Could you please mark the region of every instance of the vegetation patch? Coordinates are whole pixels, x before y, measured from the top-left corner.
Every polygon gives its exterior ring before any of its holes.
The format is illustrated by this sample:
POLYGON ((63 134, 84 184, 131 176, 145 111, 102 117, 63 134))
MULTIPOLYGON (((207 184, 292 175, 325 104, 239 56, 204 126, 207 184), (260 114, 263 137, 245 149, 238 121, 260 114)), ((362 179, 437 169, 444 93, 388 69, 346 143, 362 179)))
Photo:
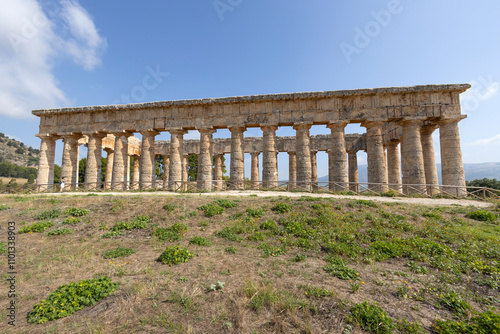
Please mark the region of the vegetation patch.
POLYGON ((66 211, 67 216, 68 215, 70 215, 74 217, 79 217, 84 216, 90 214, 91 211, 87 209, 77 208, 71 208, 66 211))
POLYGON ((455 320, 440 320, 438 319, 434 320, 432 328, 434 333, 441 334, 483 334, 500 333, 500 315, 491 311, 487 311, 476 316, 467 321, 455 320))
POLYGON ((362 303, 356 304, 350 309, 351 313, 347 317, 348 321, 355 324, 359 325, 363 329, 368 331, 372 333, 390 334, 395 327, 393 321, 383 309, 377 303, 371 304, 367 301, 362 303))
POLYGON ((467 216, 468 217, 475 220, 482 221, 494 221, 496 220, 496 216, 492 212, 484 210, 476 210, 468 213, 467 216))
POLYGON ((190 244, 201 246, 211 246, 212 243, 211 242, 209 239, 197 236, 195 236, 189 241, 189 245, 190 244))
POLYGON ((147 228, 149 223, 151 222, 151 218, 148 216, 141 215, 139 216, 138 216, 131 222, 128 221, 118 222, 109 230, 112 231, 121 231, 125 230, 142 229, 147 228))
POLYGON ((11 208, 10 207, 4 204, 0 204, 0 211, 6 210, 11 208))
POLYGON ((286 213, 291 211, 292 207, 290 204, 281 202, 280 203, 276 203, 271 209, 273 211, 281 214, 286 213))
POLYGON ((47 229, 53 226, 54 226, 54 222, 50 221, 46 221, 44 222, 34 223, 28 226, 23 227, 19 230, 19 234, 27 233, 40 232, 38 233, 43 232, 47 229))
POLYGON ((217 205, 223 208, 232 208, 238 206, 238 204, 232 200, 224 199, 219 199, 213 202, 214 205, 217 205))
POLYGON ((176 223, 171 226, 166 228, 157 228, 153 231, 152 235, 157 237, 160 241, 168 241, 173 242, 181 240, 186 232, 190 230, 189 229, 185 224, 181 223, 176 223))
POLYGON ((43 211, 41 212, 36 214, 33 218, 36 220, 45 220, 58 218, 61 214, 61 211, 58 209, 51 209, 49 210, 43 211))
POLYGON ((105 259, 122 257, 126 257, 137 252, 138 251, 130 248, 122 247, 116 247, 118 248, 111 249, 103 253, 103 256, 105 259))
POLYGON ((254 218, 260 218, 264 216, 265 212, 265 210, 263 209, 259 209, 247 208, 246 211, 247 215, 254 218))
POLYGON ((101 276, 93 279, 89 279, 71 283, 67 285, 61 285, 46 298, 42 302, 35 304, 28 316, 28 322, 38 324, 59 319, 68 316, 85 307, 96 304, 100 300, 114 292, 118 288, 119 284, 114 282, 109 278, 105 276, 101 276))
POLYGON ((64 220, 63 220, 62 224, 67 225, 73 225, 81 222, 83 220, 80 218, 73 217, 69 217, 64 220))
POLYGON ((70 234, 74 232, 74 230, 66 228, 57 228, 59 229, 55 229, 48 232, 47 233, 48 236, 54 236, 59 235, 70 234))
POLYGON ((183 248, 178 245, 174 246, 168 246, 163 253, 159 256, 158 261, 162 262, 162 263, 170 265, 170 266, 175 265, 182 263, 188 262, 193 256, 186 248, 183 248))
POLYGON ((330 256, 325 260, 330 264, 323 269, 328 273, 334 276, 343 280, 357 280, 359 276, 359 272, 355 270, 348 267, 342 258, 335 256, 330 256))
POLYGON ((197 208, 200 210, 204 211, 205 217, 212 217, 216 215, 221 214, 223 213, 225 209, 222 207, 216 204, 210 203, 212 204, 206 204, 199 207, 197 208))

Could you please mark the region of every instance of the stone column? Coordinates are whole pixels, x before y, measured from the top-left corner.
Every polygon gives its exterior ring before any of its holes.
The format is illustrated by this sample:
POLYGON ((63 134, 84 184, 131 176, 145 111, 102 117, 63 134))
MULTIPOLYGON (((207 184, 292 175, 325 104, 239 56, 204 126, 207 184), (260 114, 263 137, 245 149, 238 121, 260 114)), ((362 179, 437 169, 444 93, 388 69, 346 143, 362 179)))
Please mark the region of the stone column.
POLYGON ((276 137, 275 133, 277 129, 277 126, 261 126, 261 130, 263 131, 263 160, 262 185, 264 189, 269 188, 277 187, 278 183, 277 159, 276 142, 276 137))
POLYGON ((89 134, 87 160, 85 174, 85 190, 96 190, 100 189, 101 185, 101 167, 102 145, 102 140, 105 135, 97 133, 97 134, 89 134))
POLYGON ((317 190, 318 188, 318 184, 317 165, 317 151, 311 151, 311 176, 312 188, 313 190, 317 190))
POLYGON ((260 179, 259 174, 259 152, 251 152, 251 187, 254 189, 259 189, 259 183, 260 179))
POLYGON ((216 188, 216 189, 220 190, 223 189, 223 168, 222 170, 223 164, 223 154, 216 154, 214 157, 214 177, 216 188))
POLYGON ((388 179, 389 184, 392 184, 388 187, 398 192, 402 192, 401 185, 402 182, 401 177, 401 172, 399 150, 399 145, 398 141, 391 141, 386 144, 387 152, 388 179))
POLYGON ((127 170, 129 162, 128 149, 128 138, 132 134, 117 133, 115 136, 114 159, 113 160, 113 171, 111 184, 112 190, 126 190, 128 182, 128 170, 127 170))
POLYGON ((140 156, 136 155, 134 155, 133 158, 133 164, 132 183, 131 187, 133 190, 137 190, 140 189, 140 165, 141 161, 140 156))
POLYGON ((230 184, 230 188, 236 190, 240 189, 244 189, 244 159, 243 144, 244 142, 243 133, 247 129, 243 127, 233 127, 228 129, 231 131, 231 149, 230 184))
POLYGON ((164 165, 163 184, 163 190, 168 189, 169 173, 170 160, 170 156, 166 155, 163 156, 164 165))
POLYGON ((327 150, 326 152, 328 155, 328 188, 333 191, 334 189, 334 181, 333 162, 333 158, 331 150, 327 150))
POLYGON ((310 142, 309 129, 311 128, 311 124, 296 124, 292 127, 296 130, 296 138, 297 170, 297 174, 296 181, 297 187, 309 191, 311 190, 311 167, 310 146, 310 142))
POLYGON ((183 136, 186 132, 183 130, 173 130, 169 131, 171 135, 170 148, 170 157, 169 180, 169 190, 174 191, 182 189, 182 161, 184 153, 183 152, 183 136))
POLYGON ((188 189, 189 180, 188 171, 188 162, 189 156, 188 154, 184 154, 183 156, 182 165, 182 189, 183 191, 187 191, 188 189))
POLYGON ((289 158, 289 189, 295 189, 297 174, 297 172, 296 167, 297 169, 296 160, 296 152, 288 152, 289 158))
POLYGON ((443 187, 444 191, 460 197, 467 195, 465 178, 461 151, 459 130, 458 125, 459 119, 443 119, 438 122, 440 130, 440 145, 441 155, 442 181, 443 185, 456 186, 459 188, 443 187))
POLYGON ((198 179, 197 186, 199 190, 203 190, 212 191, 212 147, 213 133, 216 131, 212 129, 199 129, 200 135, 200 153, 198 157, 198 179))
POLYGON ((357 151, 348 151, 348 160, 349 176, 348 174, 350 184, 349 189, 354 192, 358 193, 359 191, 359 185, 356 183, 359 183, 358 165, 357 156, 357 151))
POLYGON ((362 125, 367 128, 366 138, 367 146, 368 174, 368 182, 373 184, 369 184, 369 188, 375 191, 384 192, 387 188, 386 183, 387 185, 388 177, 386 163, 384 156, 384 151, 382 129, 383 122, 366 122, 362 125))
POLYGON ((155 137, 160 132, 152 130, 140 132, 142 136, 140 167, 139 185, 141 190, 149 189, 153 189, 155 185, 155 173, 153 172, 156 168, 155 147, 155 137))
POLYGON ((426 125, 421 128, 421 139, 423 155, 424 162, 425 178, 427 186, 427 193, 432 196, 439 193, 439 185, 437 169, 434 146, 432 135, 438 125, 431 124, 433 125, 426 125))
POLYGON ((114 156, 114 149, 109 148, 105 149, 105 150, 107 154, 106 171, 105 178, 104 189, 108 190, 111 189, 112 176, 113 172, 114 156))
POLYGON ((408 194, 423 192, 427 191, 423 185, 426 183, 425 177, 424 162, 420 132, 422 121, 420 120, 404 120, 399 123, 403 128, 403 137, 401 151, 403 179, 403 191, 408 194))
POLYGON ((64 145, 62 162, 61 173, 61 178, 64 177, 66 186, 70 186, 72 190, 76 189, 76 183, 75 174, 78 169, 78 141, 79 137, 75 136, 64 136, 64 145))
POLYGON ((54 167, 55 149, 55 145, 56 137, 52 136, 39 136, 41 140, 39 165, 37 177, 37 191, 49 191, 53 189, 54 177, 54 167))
POLYGON ((344 122, 340 123, 331 123, 326 126, 331 129, 331 150, 333 179, 334 185, 335 183, 334 190, 339 191, 343 190, 347 188, 348 176, 348 170, 346 150, 344 129, 347 123, 344 122))

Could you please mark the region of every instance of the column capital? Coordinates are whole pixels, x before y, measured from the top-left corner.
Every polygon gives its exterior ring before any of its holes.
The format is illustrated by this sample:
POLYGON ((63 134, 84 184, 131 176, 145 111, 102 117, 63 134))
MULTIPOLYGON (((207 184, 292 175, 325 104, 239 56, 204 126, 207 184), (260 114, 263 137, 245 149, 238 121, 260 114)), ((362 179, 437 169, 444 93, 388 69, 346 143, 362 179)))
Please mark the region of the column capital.
POLYGON ((316 155, 318 151, 312 150, 310 151, 311 155, 316 155))
POLYGON ((103 148, 104 151, 108 153, 113 153, 114 152, 114 148, 103 148))
POLYGON ((169 129, 165 130, 167 131, 172 135, 183 135, 187 133, 188 131, 181 128, 171 128, 173 129, 169 129))
POLYGON ((293 151, 286 152, 290 155, 296 155, 296 152, 294 151, 293 151))
POLYGON ((197 128, 195 129, 201 133, 205 133, 212 134, 216 132, 218 130, 211 128, 213 127, 205 127, 201 128, 197 128))
POLYGON ((410 125, 418 125, 418 126, 422 125, 426 118, 414 117, 406 117, 397 122, 396 123, 401 126, 410 125))
POLYGON ((83 133, 83 135, 88 137, 89 139, 90 137, 97 138, 103 138, 107 136, 107 133, 98 131, 91 131, 93 132, 89 132, 83 133))
POLYGON ((229 131, 232 132, 244 132, 246 131, 246 127, 228 127, 229 131))
POLYGON ((361 123, 361 126, 368 128, 376 126, 381 126, 386 123, 385 121, 373 120, 366 120, 361 123))
POLYGON ((36 134, 34 135, 42 140, 53 140, 55 141, 61 138, 61 136, 47 133, 42 133, 44 134, 36 134))
POLYGON ((311 122, 296 122, 295 124, 294 122, 293 129, 296 130, 303 129, 308 130, 310 129, 313 123, 311 122))
POLYGON ((274 131, 272 130, 276 131, 278 128, 278 126, 277 125, 263 124, 258 125, 260 126, 261 130, 267 130, 274 131))
POLYGON ((250 154, 252 157, 255 156, 259 156, 260 154, 260 152, 250 152, 250 154))
POLYGON ((331 129, 336 128, 344 128, 350 123, 346 121, 342 122, 329 122, 326 126, 326 127, 331 129))
POLYGON ((147 129, 149 130, 143 130, 139 132, 140 134, 144 136, 145 135, 151 135, 155 136, 159 134, 160 132, 156 130, 152 129, 147 129))
POLYGON ((454 118, 441 118, 435 121, 437 125, 447 124, 452 123, 457 123, 462 120, 468 117, 466 116, 468 115, 460 115, 460 117, 454 118))
POLYGON ((389 141, 383 144, 386 146, 395 146, 399 145, 400 141, 398 140, 393 140, 389 141))
POLYGON ((438 124, 434 123, 430 123, 426 124, 424 123, 421 128, 421 133, 426 134, 431 134, 438 128, 438 124))
POLYGON ((346 152, 349 154, 357 154, 358 150, 347 150, 346 152))
POLYGON ((129 137, 133 136, 134 135, 133 132, 127 131, 121 131, 112 133, 115 137, 115 138, 124 136, 128 138, 129 137))

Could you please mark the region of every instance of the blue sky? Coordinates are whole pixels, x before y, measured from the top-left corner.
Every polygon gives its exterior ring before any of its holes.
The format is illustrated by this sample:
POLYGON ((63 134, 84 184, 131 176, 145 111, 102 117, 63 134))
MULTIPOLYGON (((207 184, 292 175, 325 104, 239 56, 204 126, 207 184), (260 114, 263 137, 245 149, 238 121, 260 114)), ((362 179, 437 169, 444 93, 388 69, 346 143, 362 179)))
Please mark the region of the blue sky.
MULTIPOLYGON (((348 1, 314 0, 310 1, 236 0, 103 1, 87 0, 2 0, 0 14, 0 131, 35 147, 39 146, 37 117, 31 115, 31 110, 44 108, 277 93, 453 83, 471 83, 474 87, 462 96, 463 110, 469 117, 460 123, 464 163, 500 161, 500 99, 499 94, 500 68, 498 64, 500 57, 500 2, 492 0, 477 2, 454 0, 431 1, 389 0, 380 1, 368 0, 348 1)), ((287 155, 279 154, 279 179, 288 178, 287 155)), ((318 155, 318 175, 326 175, 326 153, 318 155)), ((330 133, 323 125, 311 128, 311 134, 330 133)), ((292 128, 280 128, 277 135, 294 135, 292 128)), ((357 125, 348 125, 346 132, 365 132, 357 125)), ((248 129, 245 136, 260 136, 260 129, 248 129)), ((60 162, 62 144, 58 140, 56 162, 60 162)), ((216 137, 228 137, 230 132, 218 130, 216 137)), ((366 154, 359 153, 360 164, 366 162, 366 154)), ((156 139, 169 139, 168 134, 162 134, 156 139)), ((196 133, 189 133, 188 138, 196 138, 196 133)), ((251 159, 245 158, 247 168, 251 159)))

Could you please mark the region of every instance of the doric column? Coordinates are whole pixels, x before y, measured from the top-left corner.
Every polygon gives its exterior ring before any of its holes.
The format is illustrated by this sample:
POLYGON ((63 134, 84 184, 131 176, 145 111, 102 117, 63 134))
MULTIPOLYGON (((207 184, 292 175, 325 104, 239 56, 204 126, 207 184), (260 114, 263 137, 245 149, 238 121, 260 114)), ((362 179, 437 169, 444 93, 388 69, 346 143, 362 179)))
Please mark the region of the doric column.
POLYGON ((348 160, 349 176, 348 174, 350 184, 349 189, 354 192, 358 193, 359 191, 359 185, 357 184, 359 181, 358 166, 357 155, 357 151, 348 151, 348 160))
POLYGON ((213 133, 216 131, 212 129, 199 129, 200 135, 200 153, 198 157, 198 175, 197 186, 199 190, 205 190, 212 191, 212 145, 213 133))
POLYGON ((362 125, 367 128, 366 137, 367 146, 368 178, 369 186, 370 189, 377 190, 383 192, 388 188, 383 184, 387 184, 388 178, 385 158, 384 155, 384 151, 382 129, 383 122, 366 122, 362 125))
POLYGON ((259 179, 260 181, 259 172, 259 156, 260 152, 251 152, 251 187, 255 189, 259 189, 259 179))
POLYGON ((75 177, 76 173, 78 170, 78 142, 79 136, 64 136, 64 145, 62 162, 61 173, 61 178, 64 177, 66 185, 69 185, 72 190, 76 189, 77 180, 75 177))
POLYGON ((325 152, 328 154, 328 180, 329 184, 328 187, 330 190, 334 190, 334 181, 333 162, 333 158, 331 150, 330 149, 325 152))
POLYGON ((163 188, 164 190, 168 189, 169 174, 170 160, 170 156, 168 155, 164 155, 163 157, 164 165, 163 184, 163 188))
POLYGON ((263 131, 263 170, 262 174, 263 188, 272 188, 278 186, 277 156, 276 145, 276 137, 275 133, 277 129, 277 126, 261 126, 261 130, 263 131))
POLYGON ((424 162, 425 178, 427 186, 427 193, 432 196, 439 192, 439 185, 437 169, 433 139, 432 137, 433 133, 437 127, 437 125, 433 124, 431 125, 426 125, 422 126, 421 131, 421 140, 423 155, 424 162))
POLYGON ((422 122, 421 120, 404 120, 399 123, 403 128, 403 136, 401 150, 402 167, 403 177, 403 191, 409 194, 414 193, 418 193, 425 190, 425 187, 420 186, 426 184, 425 176, 424 163, 420 131, 422 122))
POLYGON ((133 167, 132 178, 132 182, 131 189, 136 190, 140 189, 140 168, 141 160, 140 156, 134 154, 133 159, 133 167))
POLYGON ((244 157, 243 146, 244 142, 243 133, 247 129, 243 127, 233 127, 228 129, 231 131, 231 141, 230 182, 230 189, 244 189, 244 157))
POLYGON ((181 189, 182 189, 182 170, 183 148, 183 136, 186 132, 183 130, 170 130, 171 137, 170 146, 170 157, 169 180, 169 188, 172 192, 181 189))
POLYGON ((114 155, 114 149, 110 148, 107 148, 103 150, 105 150, 107 154, 106 169, 104 188, 104 189, 108 190, 111 189, 112 177, 113 173, 114 155))
POLYGON ((87 159, 85 174, 85 190, 96 190, 100 189, 101 185, 101 167, 102 145, 102 140, 105 135, 99 133, 89 134, 88 146, 87 159))
POLYGON ((289 160, 289 186, 290 190, 295 188, 297 175, 296 152, 288 152, 289 160))
POLYGON ((399 150, 399 145, 398 141, 391 141, 386 144, 387 152, 388 179, 388 183, 392 185, 388 186, 395 191, 401 192, 401 182, 402 184, 401 176, 401 172, 399 150))
POLYGON ((128 176, 129 170, 127 169, 129 164, 128 147, 128 138, 133 134, 127 133, 116 133, 115 136, 114 159, 113 160, 113 171, 111 184, 112 190, 126 190, 128 185, 128 176))
POLYGON ((223 164, 223 154, 216 154, 214 157, 214 177, 216 189, 221 190, 223 185, 223 168, 222 170, 223 164))
POLYGON ((317 165, 317 151, 311 151, 311 179, 313 191, 318 189, 318 184, 317 165))
POLYGON ((55 149, 55 145, 56 137, 52 136, 39 136, 41 140, 40 151, 39 165, 37 177, 37 191, 48 191, 53 189, 54 177, 54 167, 55 149))
POLYGON ((331 129, 331 151, 333 179, 335 186, 334 190, 339 191, 344 189, 347 187, 348 177, 348 170, 344 130, 347 123, 344 122, 340 123, 331 123, 326 126, 331 129))
POLYGON ((297 169, 297 173, 296 182, 297 186, 305 190, 311 190, 311 167, 310 146, 310 142, 309 129, 311 128, 311 124, 306 124, 302 123, 300 124, 296 124, 292 127, 296 130, 296 139, 297 169))
POLYGON ((155 149, 155 137, 160 132, 152 130, 140 132, 142 136, 141 152, 140 165, 140 171, 139 184, 141 190, 154 188, 155 177, 155 173, 153 172, 156 168, 155 149))
POLYGON ((188 164, 189 156, 188 154, 184 154, 183 156, 182 165, 182 189, 183 191, 187 191, 188 189, 189 178, 188 173, 188 164))
POLYGON ((461 196, 467 196, 466 187, 460 142, 460 138, 458 125, 459 119, 443 119, 438 122, 440 130, 440 143, 441 157, 442 179, 443 185, 456 186, 460 188, 443 187, 443 190, 454 195, 461 196))

